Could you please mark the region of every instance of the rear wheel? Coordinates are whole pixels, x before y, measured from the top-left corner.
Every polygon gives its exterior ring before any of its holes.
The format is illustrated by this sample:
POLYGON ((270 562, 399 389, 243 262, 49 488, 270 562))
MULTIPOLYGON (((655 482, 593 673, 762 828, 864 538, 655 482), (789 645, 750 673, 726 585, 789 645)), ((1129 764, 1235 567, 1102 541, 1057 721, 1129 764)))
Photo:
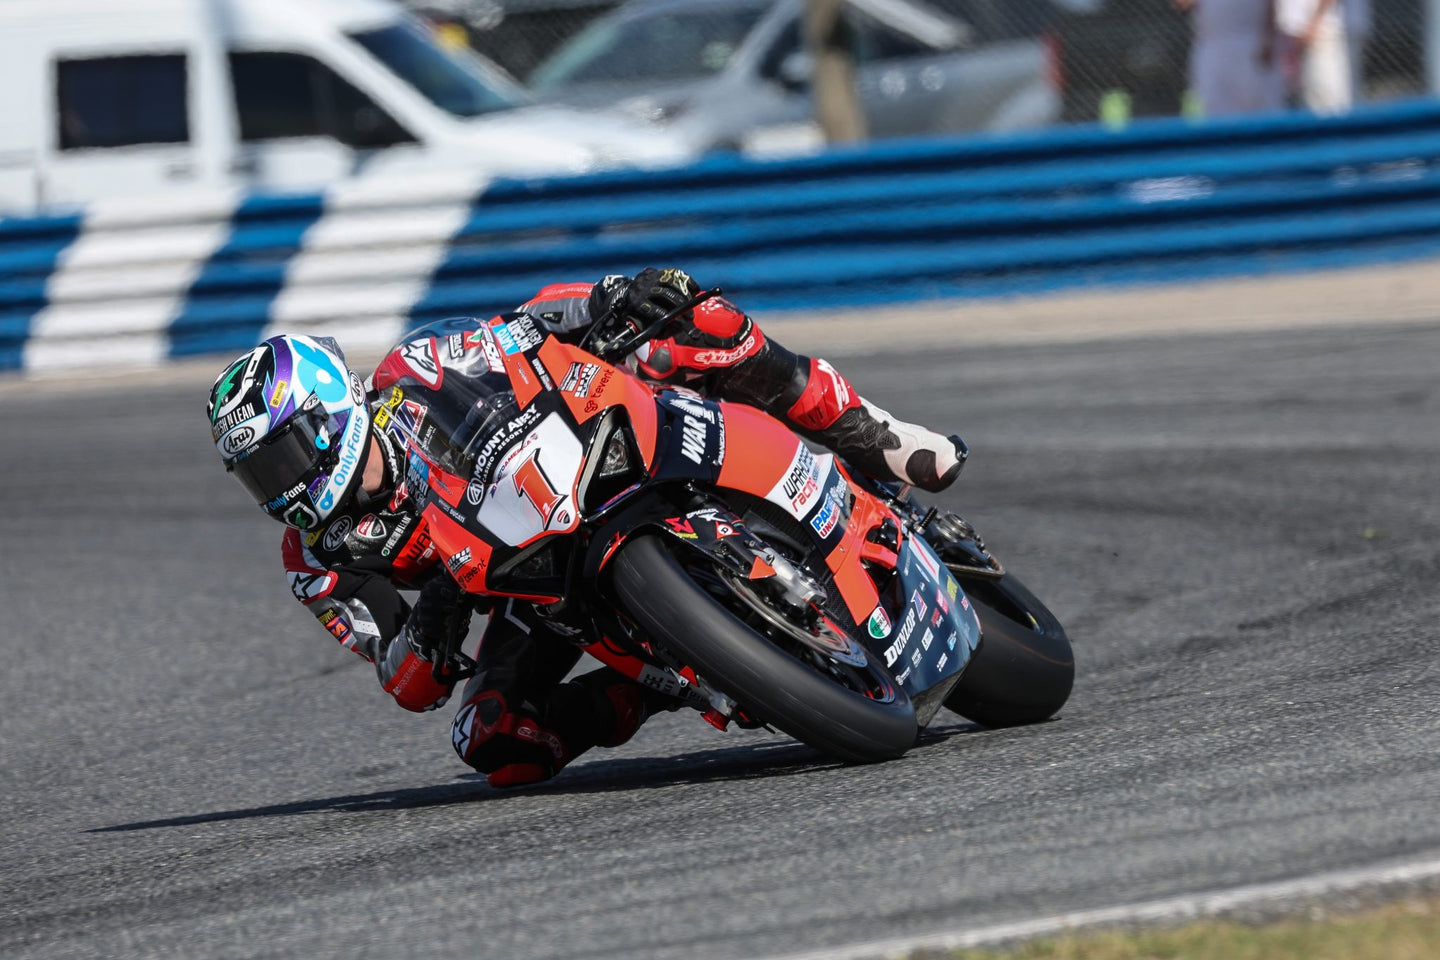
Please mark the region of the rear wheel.
POLYGON ((1073 650, 1063 628, 1048 608, 1011 574, 997 579, 961 576, 957 577, 980 618, 982 638, 978 651, 945 701, 946 707, 975 722, 988 727, 1004 727, 1038 722, 1053 716, 1065 704, 1072 689, 1074 672, 1073 650))
POLYGON ((709 685, 735 700, 745 712, 830 755, 847 761, 870 762, 900 757, 916 741, 917 721, 907 696, 879 664, 826 655, 795 632, 804 629, 774 612, 757 611, 757 595, 730 581, 698 554, 683 567, 659 537, 643 534, 626 543, 612 562, 614 588, 630 617, 680 661, 692 667, 709 685))

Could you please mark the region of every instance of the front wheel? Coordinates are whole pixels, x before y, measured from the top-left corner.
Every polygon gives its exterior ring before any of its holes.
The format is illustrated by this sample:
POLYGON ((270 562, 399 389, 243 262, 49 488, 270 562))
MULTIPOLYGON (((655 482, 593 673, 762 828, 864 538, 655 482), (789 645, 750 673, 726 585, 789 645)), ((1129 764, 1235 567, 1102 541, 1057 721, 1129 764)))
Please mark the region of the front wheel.
POLYGON ((957 576, 979 617, 982 637, 979 649, 945 702, 947 708, 986 727, 1006 727, 1043 721, 1058 712, 1067 700, 1073 686, 1074 664, 1072 648, 1063 628, 1047 607, 1010 573, 997 580, 957 576))
MULTIPOLYGON (((869 762, 898 758, 913 745, 918 730, 910 699, 881 666, 818 662, 813 647, 787 643, 784 627, 773 617, 752 628, 722 603, 723 585, 708 591, 696 578, 710 579, 681 565, 656 535, 641 535, 626 543, 612 562, 614 587, 627 614, 651 636, 712 686, 737 701, 747 713, 832 756, 848 761, 869 762)), ((735 604, 744 613, 744 603, 735 604)))

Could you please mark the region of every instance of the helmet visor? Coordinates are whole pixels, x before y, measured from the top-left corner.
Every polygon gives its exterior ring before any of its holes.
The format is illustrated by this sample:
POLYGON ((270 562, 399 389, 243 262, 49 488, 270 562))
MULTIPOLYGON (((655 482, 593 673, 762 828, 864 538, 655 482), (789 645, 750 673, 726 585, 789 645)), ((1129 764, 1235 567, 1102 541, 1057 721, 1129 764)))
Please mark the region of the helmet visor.
POLYGON ((343 435, 344 417, 327 415, 318 405, 314 410, 297 414, 278 432, 267 437, 257 449, 230 464, 229 468, 257 503, 272 513, 289 503, 304 490, 302 485, 312 480, 317 472, 335 464, 339 456, 338 446, 343 435))

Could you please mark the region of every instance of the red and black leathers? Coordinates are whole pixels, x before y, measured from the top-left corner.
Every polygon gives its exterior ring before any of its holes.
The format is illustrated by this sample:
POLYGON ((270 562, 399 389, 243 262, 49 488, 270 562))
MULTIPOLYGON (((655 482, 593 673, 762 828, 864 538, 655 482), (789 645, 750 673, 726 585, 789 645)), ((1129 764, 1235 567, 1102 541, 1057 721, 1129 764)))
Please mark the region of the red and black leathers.
POLYGON ((497 601, 480 648, 480 668, 465 687, 462 705, 452 725, 452 745, 463 761, 487 773, 492 785, 508 786, 548 779, 578 754, 594 746, 616 746, 630 739, 648 715, 650 705, 664 699, 605 666, 568 682, 561 682, 580 657, 582 651, 567 640, 528 603, 506 598, 497 601))
MULTIPOLYGON (((963 456, 955 441, 920 426, 905 423, 865 400, 837 370, 824 360, 795 354, 765 335, 751 319, 727 300, 717 297, 703 302, 668 330, 635 351, 639 372, 653 380, 685 383, 713 396, 761 408, 809 439, 826 447, 866 473, 881 480, 899 480, 934 492, 952 484, 963 466, 963 456)), ((583 329, 615 308, 625 310, 646 324, 701 291, 685 272, 650 268, 633 278, 611 276, 594 285, 561 284, 547 287, 520 309, 565 329, 583 329)))
MULTIPOLYGON (((564 683, 581 653, 568 639, 576 628, 547 619, 534 605, 501 597, 493 601, 461 592, 444 570, 405 486, 404 431, 418 428, 431 396, 450 377, 463 377, 487 362, 482 346, 458 334, 403 344, 382 359, 371 381, 372 396, 389 390, 387 405, 374 404, 374 440, 368 456, 383 458, 383 494, 368 498, 363 493, 315 531, 286 530, 283 553, 293 592, 337 640, 376 665, 381 684, 403 708, 420 712, 444 705, 452 685, 436 681, 429 657, 437 650, 454 649, 467 630, 472 610, 490 615, 476 656, 478 671, 465 688, 451 734, 457 754, 499 786, 546 780, 589 747, 626 742, 661 699, 606 667, 564 683), (413 606, 401 596, 401 589, 420 590, 413 606)), ((660 381, 682 381, 720 398, 759 406, 877 477, 925 480, 924 487, 947 483, 960 468, 936 459, 953 446, 944 437, 898 422, 865 403, 842 376, 822 360, 798 356, 767 337, 750 318, 721 298, 703 302, 671 332, 637 350, 634 359, 642 374, 660 381)), ((608 278, 600 284, 550 285, 521 307, 542 331, 578 343, 624 278, 608 278)), ((684 273, 649 279, 693 288, 684 273)))

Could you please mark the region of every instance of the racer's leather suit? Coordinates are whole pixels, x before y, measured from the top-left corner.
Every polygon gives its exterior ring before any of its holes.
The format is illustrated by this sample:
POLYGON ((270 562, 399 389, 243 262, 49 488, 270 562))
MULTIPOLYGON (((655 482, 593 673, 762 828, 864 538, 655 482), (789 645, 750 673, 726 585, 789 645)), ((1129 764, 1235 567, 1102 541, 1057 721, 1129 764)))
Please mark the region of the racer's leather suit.
MULTIPOLYGON (((293 593, 337 640, 376 665, 381 685, 404 708, 419 712, 444 705, 453 685, 437 681, 425 653, 463 638, 473 609, 490 613, 477 656, 478 670, 465 686, 462 705, 452 725, 452 743, 460 757, 499 787, 545 780, 593 745, 617 746, 630 738, 652 710, 673 704, 607 667, 562 683, 581 653, 569 640, 578 627, 547 618, 542 609, 523 601, 463 594, 446 572, 403 482, 401 423, 411 402, 419 402, 448 375, 464 376, 482 348, 460 333, 433 340, 404 343, 382 359, 372 379, 372 396, 400 384, 405 400, 392 408, 375 407, 374 433, 385 461, 384 495, 358 498, 319 529, 306 533, 287 528, 283 543, 284 561, 293 593), (420 589, 412 608, 399 589, 420 589)), ((716 297, 701 304, 677 334, 647 344, 634 354, 640 373, 655 380, 680 381, 707 394, 760 407, 874 475, 889 479, 909 467, 906 477, 934 489, 948 484, 960 467, 944 461, 948 441, 929 431, 903 423, 866 403, 828 362, 791 354, 727 301, 716 297)), ((577 343, 592 324, 609 278, 599 284, 549 285, 519 308, 543 332, 577 343)))

